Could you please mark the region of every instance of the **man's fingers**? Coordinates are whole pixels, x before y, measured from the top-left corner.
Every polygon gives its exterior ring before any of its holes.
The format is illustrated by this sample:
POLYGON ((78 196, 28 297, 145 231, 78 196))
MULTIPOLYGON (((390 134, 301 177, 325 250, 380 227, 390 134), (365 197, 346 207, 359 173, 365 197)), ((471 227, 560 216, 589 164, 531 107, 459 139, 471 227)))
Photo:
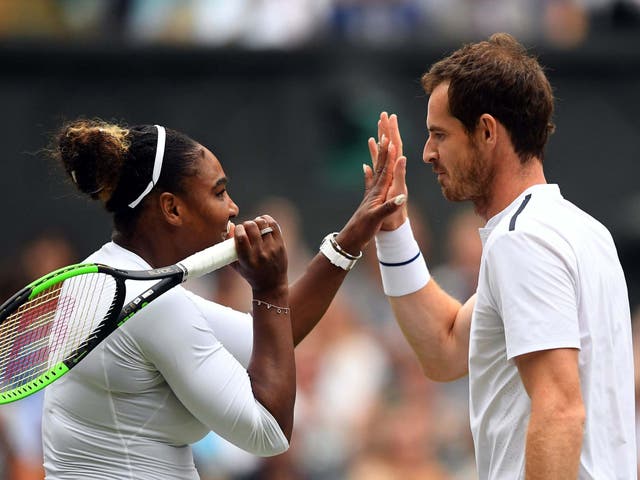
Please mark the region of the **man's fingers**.
POLYGON ((392 114, 389 118, 388 124, 389 128, 387 134, 396 147, 398 156, 403 156, 403 147, 399 129, 398 118, 396 114, 392 114))
POLYGON ((406 157, 400 156, 397 160, 394 166, 393 171, 393 178, 392 183, 394 191, 406 191, 406 184, 405 180, 406 176, 406 157))

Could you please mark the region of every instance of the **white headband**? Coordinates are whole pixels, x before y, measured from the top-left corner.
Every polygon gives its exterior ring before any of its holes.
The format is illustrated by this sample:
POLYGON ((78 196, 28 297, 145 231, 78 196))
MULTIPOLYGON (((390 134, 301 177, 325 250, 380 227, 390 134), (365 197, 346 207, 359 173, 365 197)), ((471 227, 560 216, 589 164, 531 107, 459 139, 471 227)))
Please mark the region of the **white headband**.
POLYGON ((155 125, 158 134, 157 141, 153 171, 151 180, 143 192, 133 201, 128 206, 131 208, 135 208, 153 188, 159 179, 162 167, 165 148, 166 136, 165 128, 159 125, 155 125))

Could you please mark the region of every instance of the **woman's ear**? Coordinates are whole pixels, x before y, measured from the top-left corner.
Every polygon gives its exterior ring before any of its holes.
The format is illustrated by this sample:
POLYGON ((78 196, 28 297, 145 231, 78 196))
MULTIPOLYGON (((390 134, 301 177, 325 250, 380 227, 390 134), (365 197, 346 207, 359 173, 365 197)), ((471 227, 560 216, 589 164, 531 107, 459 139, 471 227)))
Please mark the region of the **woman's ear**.
POLYGON ((182 215, 183 211, 183 206, 181 201, 175 194, 168 192, 161 192, 159 199, 159 203, 162 217, 171 225, 176 226, 180 226, 183 221, 182 215))

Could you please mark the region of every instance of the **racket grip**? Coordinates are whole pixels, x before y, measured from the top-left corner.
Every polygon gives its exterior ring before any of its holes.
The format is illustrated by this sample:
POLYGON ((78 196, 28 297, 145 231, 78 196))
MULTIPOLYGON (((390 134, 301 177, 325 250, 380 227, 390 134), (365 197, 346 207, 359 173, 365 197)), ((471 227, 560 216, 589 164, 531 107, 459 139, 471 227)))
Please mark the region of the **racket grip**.
POLYGON ((237 260, 237 253, 234 239, 230 238, 222 242, 207 248, 192 255, 186 258, 179 263, 186 271, 183 281, 185 281, 189 278, 196 278, 223 267, 237 260))

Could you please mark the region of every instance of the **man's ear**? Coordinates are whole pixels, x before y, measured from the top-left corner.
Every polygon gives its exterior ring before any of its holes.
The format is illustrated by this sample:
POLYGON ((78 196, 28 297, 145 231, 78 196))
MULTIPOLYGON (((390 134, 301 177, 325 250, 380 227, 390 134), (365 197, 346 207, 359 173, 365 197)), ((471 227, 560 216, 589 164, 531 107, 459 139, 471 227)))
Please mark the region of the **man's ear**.
POLYGON ((477 128, 478 136, 477 140, 487 147, 494 148, 497 143, 498 127, 497 120, 491 114, 482 114, 479 119, 477 128))
POLYGON ((162 192, 159 197, 159 201, 162 218, 171 225, 176 226, 180 226, 183 222, 182 213, 184 212, 183 205, 179 197, 169 192, 162 192))

